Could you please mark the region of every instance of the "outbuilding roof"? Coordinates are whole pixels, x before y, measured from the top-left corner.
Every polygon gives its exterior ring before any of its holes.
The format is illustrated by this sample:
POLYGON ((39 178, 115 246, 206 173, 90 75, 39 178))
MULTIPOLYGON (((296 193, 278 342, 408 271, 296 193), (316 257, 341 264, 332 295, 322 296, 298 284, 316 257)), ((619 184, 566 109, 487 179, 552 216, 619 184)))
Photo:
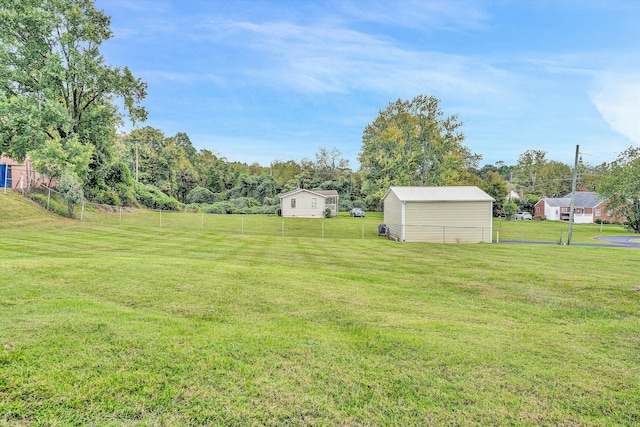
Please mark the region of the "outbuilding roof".
POLYGON ((400 201, 411 202, 423 202, 427 201, 432 202, 463 201, 495 201, 495 199, 476 186, 455 186, 437 187, 415 186, 399 187, 401 186, 391 186, 384 196, 383 201, 392 191, 400 201))
MULTIPOLYGON (((279 196, 281 199, 288 196, 303 192, 310 193, 321 197, 325 199, 334 194, 328 195, 323 193, 327 193, 327 191, 316 191, 305 189, 298 188, 288 192, 279 194, 279 196)), ((336 190, 336 194, 337 196, 337 192, 336 190)))

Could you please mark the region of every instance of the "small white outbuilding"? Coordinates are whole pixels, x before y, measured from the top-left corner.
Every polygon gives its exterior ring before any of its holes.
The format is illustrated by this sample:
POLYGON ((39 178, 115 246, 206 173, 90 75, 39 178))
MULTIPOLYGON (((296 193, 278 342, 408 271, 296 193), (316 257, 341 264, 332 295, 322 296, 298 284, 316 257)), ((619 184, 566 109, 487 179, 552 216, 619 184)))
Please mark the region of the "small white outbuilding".
POLYGON ((299 188, 288 192, 280 194, 280 204, 281 216, 286 217, 315 218, 324 218, 326 209, 330 209, 331 215, 333 217, 337 216, 338 198, 338 192, 335 190, 309 190, 299 188))
POLYGON ((448 187, 390 187, 383 197, 384 211, 384 220, 390 237, 398 241, 409 242, 471 243, 492 241, 493 198, 476 186, 452 186, 448 187))

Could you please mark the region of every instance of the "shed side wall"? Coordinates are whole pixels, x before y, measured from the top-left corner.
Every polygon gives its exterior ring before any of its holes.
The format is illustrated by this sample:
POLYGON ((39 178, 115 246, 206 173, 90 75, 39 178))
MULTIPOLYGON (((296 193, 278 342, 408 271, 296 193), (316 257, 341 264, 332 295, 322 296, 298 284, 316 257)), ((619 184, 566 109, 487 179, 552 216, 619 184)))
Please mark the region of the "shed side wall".
POLYGON ((400 240, 401 236, 402 222, 402 203, 394 193, 390 192, 384 200, 384 222, 389 230, 389 235, 396 240, 400 240))
POLYGON ((406 202, 406 221, 405 242, 429 242, 462 243, 491 242, 492 224, 492 209, 491 202, 406 202))
POLYGON ((292 195, 283 197, 281 201, 282 217, 297 217, 318 218, 322 218, 324 214, 325 204, 325 200, 323 197, 305 192, 300 192, 292 195), (317 204, 315 209, 313 209, 311 199, 316 197, 317 204), (291 208, 291 199, 296 198, 296 208, 291 208))

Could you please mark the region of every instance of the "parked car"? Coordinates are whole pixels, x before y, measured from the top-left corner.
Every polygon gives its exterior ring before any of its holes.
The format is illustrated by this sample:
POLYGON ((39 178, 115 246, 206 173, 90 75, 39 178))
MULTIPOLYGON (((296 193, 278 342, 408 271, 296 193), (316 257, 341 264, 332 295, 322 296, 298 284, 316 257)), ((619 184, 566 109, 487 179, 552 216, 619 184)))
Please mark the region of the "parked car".
POLYGON ((365 217, 365 213, 363 209, 359 208, 353 208, 352 210, 351 208, 350 215, 352 217, 365 217))
POLYGON ((512 214, 512 219, 519 220, 532 220, 532 216, 531 213, 527 212, 520 212, 513 215, 512 214))

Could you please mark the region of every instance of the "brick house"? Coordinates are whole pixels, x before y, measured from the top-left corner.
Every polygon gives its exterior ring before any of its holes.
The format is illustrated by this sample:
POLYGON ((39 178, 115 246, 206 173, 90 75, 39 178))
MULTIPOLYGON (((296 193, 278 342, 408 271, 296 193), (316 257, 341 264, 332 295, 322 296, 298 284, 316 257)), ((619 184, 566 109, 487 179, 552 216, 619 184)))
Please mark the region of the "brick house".
POLYGON ((43 176, 34 170, 28 157, 24 163, 19 163, 9 157, 2 155, 0 158, 0 189, 8 188, 19 189, 26 188, 33 185, 36 181, 46 179, 43 176))
MULTIPOLYGON (((595 223, 598 219, 602 221, 613 222, 620 219, 615 217, 613 211, 607 206, 608 200, 594 192, 580 191, 576 192, 574 204, 574 223, 595 223)), ((560 198, 543 198, 534 205, 534 217, 540 217, 548 220, 565 221, 569 221, 570 216, 571 196, 571 192, 564 197, 560 198)))

